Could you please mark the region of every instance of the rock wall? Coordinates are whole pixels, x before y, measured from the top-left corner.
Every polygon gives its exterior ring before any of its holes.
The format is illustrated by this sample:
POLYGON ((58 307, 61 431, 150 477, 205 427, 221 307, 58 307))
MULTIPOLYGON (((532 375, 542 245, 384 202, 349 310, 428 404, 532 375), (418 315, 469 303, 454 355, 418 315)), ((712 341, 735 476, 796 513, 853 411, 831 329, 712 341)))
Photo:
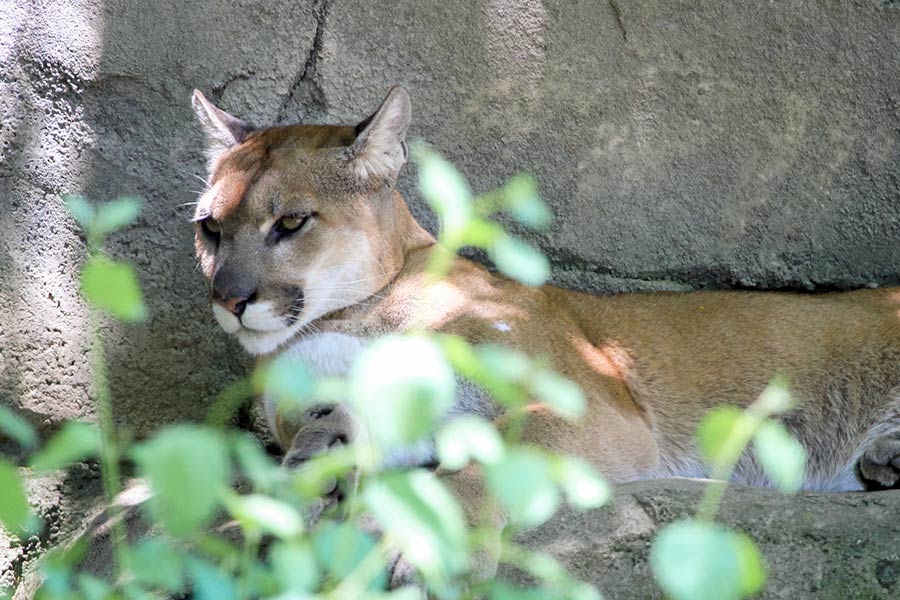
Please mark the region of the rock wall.
MULTIPOLYGON (((601 292, 709 287, 828 289, 894 284, 900 279, 900 173, 900 8, 890 0, 802 0, 763 2, 579 0, 381 1, 369 0, 158 0, 8 0, 0 3, 0 401, 22 411, 47 432, 63 419, 93 416, 86 334, 88 316, 78 294, 77 275, 85 245, 59 199, 66 192, 103 200, 134 193, 146 201, 137 224, 112 238, 109 251, 136 264, 149 306, 148 322, 135 326, 105 325, 116 421, 139 437, 172 420, 203 419, 215 394, 247 371, 246 358, 215 326, 192 254, 191 202, 202 185, 201 137, 188 104, 192 88, 198 87, 222 107, 259 125, 292 122, 356 122, 374 109, 392 83, 407 86, 415 106, 411 137, 426 140, 461 168, 476 190, 487 190, 522 169, 534 171, 557 220, 548 234, 531 238, 552 257, 558 284, 601 292)), ((401 184, 417 215, 433 229, 433 219, 415 193, 415 166, 410 164, 401 184)), ((63 496, 71 492, 64 482, 50 487, 63 496)), ((0 452, 15 451, 0 439, 0 452)))
MULTIPOLYGON (((258 124, 305 122, 355 122, 371 111, 394 82, 408 87, 415 106, 411 137, 425 139, 455 162, 481 191, 524 169, 533 170, 556 215, 556 226, 537 241, 553 257, 556 280, 566 286, 605 291, 734 286, 823 289, 889 284, 900 280, 900 173, 900 9, 888 2, 831 0, 756 3, 488 0, 480 2, 294 0, 252 1, 16 0, 0 8, 0 398, 50 423, 90 413, 84 311, 74 278, 85 247, 58 201, 61 193, 80 193, 97 200, 135 193, 146 200, 139 223, 114 238, 110 251, 135 263, 149 303, 149 321, 126 329, 110 324, 108 334, 116 417, 139 435, 171 420, 202 418, 213 395, 246 368, 241 352, 215 328, 192 256, 190 205, 202 183, 201 139, 189 107, 190 91, 196 86, 227 109, 258 124)), ((415 166, 410 167, 401 183, 417 215, 433 227, 433 220, 415 193, 415 166)))

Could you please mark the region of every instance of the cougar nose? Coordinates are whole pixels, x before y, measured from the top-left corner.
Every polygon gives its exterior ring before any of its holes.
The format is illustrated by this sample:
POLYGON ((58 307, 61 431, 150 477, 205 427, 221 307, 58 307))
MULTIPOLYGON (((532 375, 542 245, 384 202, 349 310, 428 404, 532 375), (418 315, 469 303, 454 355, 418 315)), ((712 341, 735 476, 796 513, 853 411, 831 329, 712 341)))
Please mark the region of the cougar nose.
POLYGON ((237 317, 241 317, 248 303, 253 302, 257 296, 256 290, 248 294, 237 294, 225 296, 213 290, 213 300, 217 303, 225 308, 237 317))

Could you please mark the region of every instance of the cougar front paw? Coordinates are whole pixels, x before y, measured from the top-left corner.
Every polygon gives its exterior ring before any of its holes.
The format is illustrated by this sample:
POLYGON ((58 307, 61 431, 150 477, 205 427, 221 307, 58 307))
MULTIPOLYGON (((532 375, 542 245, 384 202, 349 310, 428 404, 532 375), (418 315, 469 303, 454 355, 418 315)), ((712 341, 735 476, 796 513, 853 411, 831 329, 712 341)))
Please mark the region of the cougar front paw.
MULTIPOLYGON (((290 470, 300 468, 312 458, 336 447, 350 443, 355 438, 355 425, 347 409, 339 405, 316 405, 306 411, 294 436, 291 444, 282 461, 282 465, 290 470)), ((343 500, 346 489, 353 485, 355 478, 352 473, 345 482, 340 482, 335 478, 324 486, 322 497, 311 509, 311 521, 316 520, 321 513, 338 504, 343 500)))
POLYGON ((857 465, 857 472, 860 480, 867 490, 875 490, 900 488, 900 431, 877 437, 864 452, 857 465))

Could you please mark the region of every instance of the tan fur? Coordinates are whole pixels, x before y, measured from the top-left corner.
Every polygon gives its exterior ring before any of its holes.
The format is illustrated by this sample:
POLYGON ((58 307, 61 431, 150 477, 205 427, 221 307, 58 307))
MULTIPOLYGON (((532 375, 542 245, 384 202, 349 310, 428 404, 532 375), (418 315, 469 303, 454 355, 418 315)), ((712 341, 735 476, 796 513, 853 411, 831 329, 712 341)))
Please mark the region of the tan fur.
MULTIPOLYGON (((500 343, 545 360, 584 389, 589 407, 583 419, 573 423, 535 405, 525 432, 525 439, 553 451, 581 456, 614 481, 669 476, 706 474, 695 449, 694 432, 700 418, 714 406, 748 406, 776 374, 786 376, 798 405, 784 420, 809 451, 808 488, 842 489, 856 485, 854 466, 874 440, 894 434, 900 426, 900 288, 817 294, 730 291, 593 296, 552 287, 528 288, 459 257, 446 279, 434 283, 424 272, 435 239, 416 223, 395 186, 399 146, 389 149, 390 169, 381 164, 374 179, 350 163, 372 149, 353 149, 358 128, 297 126, 257 132, 221 155, 213 167, 210 190, 198 210, 214 216, 236 239, 215 251, 198 231, 197 253, 209 279, 222 261, 233 261, 260 280, 260 297, 276 296, 279 284, 303 285, 314 272, 328 272, 336 299, 323 314, 309 314, 307 324, 278 347, 287 347, 309 331, 342 333, 364 340, 422 325, 431 330, 456 334, 473 343, 500 343), (317 222, 286 249, 266 248, 250 235, 288 206, 318 211, 317 222)), ((736 480, 766 485, 764 476, 749 457, 739 464, 736 480)), ((882 443, 866 456, 890 469, 897 445, 882 443)), ((380 145, 390 144, 392 128, 375 135, 380 145)), ((278 432, 288 447, 296 427, 278 432)), ((471 502, 479 503, 482 492, 473 483, 471 502)), ((465 497, 467 484, 454 486, 465 497)))

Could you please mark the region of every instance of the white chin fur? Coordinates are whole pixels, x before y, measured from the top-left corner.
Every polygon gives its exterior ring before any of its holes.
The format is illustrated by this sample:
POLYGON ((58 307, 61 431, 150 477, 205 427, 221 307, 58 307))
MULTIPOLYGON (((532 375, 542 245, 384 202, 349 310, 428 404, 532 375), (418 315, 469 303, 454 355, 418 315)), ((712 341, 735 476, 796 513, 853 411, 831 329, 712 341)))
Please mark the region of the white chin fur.
POLYGON ((293 337, 300 327, 295 325, 275 332, 259 332, 244 328, 242 328, 235 334, 238 340, 247 352, 253 355, 263 355, 271 353, 293 337))
POLYGON ((236 334, 242 327, 240 321, 236 316, 217 303, 213 303, 212 306, 213 314, 221 328, 228 334, 236 334))
POLYGON ((271 303, 267 302, 255 302, 248 305, 241 316, 240 322, 245 327, 257 332, 275 332, 283 330, 286 326, 286 320, 284 315, 277 315, 272 311, 273 307, 271 303))

